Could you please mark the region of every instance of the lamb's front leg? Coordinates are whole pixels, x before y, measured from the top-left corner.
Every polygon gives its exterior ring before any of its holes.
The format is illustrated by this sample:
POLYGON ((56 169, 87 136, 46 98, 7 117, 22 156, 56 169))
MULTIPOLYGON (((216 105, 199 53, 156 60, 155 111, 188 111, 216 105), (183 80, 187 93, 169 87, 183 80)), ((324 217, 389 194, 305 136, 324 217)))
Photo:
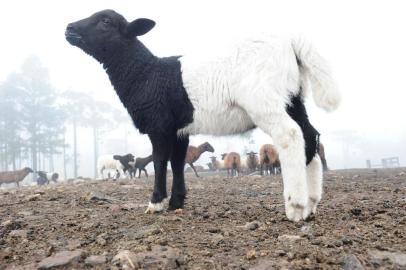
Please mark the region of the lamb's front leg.
POLYGON ((167 196, 166 183, 167 165, 169 157, 171 153, 172 147, 172 142, 167 136, 161 135, 149 135, 152 144, 153 152, 153 160, 155 173, 154 188, 151 200, 145 213, 152 213, 159 212, 163 211, 164 205, 164 200, 167 196))
POLYGON ((173 175, 173 180, 171 197, 169 203, 169 210, 183 209, 184 205, 184 201, 186 194, 186 190, 184 176, 184 171, 185 159, 188 146, 189 142, 189 138, 188 135, 183 135, 180 137, 176 137, 173 145, 173 149, 171 157, 171 164, 173 175))

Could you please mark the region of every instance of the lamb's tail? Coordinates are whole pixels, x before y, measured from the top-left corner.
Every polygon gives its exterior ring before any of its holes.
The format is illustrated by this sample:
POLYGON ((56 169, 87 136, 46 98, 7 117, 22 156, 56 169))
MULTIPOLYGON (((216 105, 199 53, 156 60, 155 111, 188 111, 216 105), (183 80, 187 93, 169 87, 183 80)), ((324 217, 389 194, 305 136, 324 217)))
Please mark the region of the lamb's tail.
POLYGON ((341 95, 332 77, 330 69, 326 60, 322 58, 312 46, 310 43, 301 38, 294 38, 292 41, 292 46, 296 56, 301 75, 301 84, 302 90, 306 93, 307 91, 308 83, 310 80, 310 86, 312 90, 313 98, 317 106, 327 111, 332 111, 338 108, 341 101, 341 95))

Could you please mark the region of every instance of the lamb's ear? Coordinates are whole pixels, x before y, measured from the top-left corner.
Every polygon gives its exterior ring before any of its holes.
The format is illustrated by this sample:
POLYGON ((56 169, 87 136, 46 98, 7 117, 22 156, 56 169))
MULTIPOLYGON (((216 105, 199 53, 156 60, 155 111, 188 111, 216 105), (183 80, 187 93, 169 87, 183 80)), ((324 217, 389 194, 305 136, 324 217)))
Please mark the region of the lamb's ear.
POLYGON ((152 20, 144 18, 140 18, 133 21, 127 25, 127 36, 131 38, 134 37, 143 35, 150 31, 155 25, 155 22, 152 20))

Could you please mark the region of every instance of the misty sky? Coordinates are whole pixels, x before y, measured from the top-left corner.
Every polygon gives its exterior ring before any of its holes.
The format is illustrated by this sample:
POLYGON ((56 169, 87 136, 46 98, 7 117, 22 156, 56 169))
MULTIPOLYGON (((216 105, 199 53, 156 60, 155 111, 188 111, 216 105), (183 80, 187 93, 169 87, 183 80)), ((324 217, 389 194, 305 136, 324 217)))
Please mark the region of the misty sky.
MULTIPOLYGON (((403 117, 406 113, 405 95, 406 31, 406 4, 402 1, 215 1, 166 1, 18 1, 1 1, 1 17, 0 83, 12 71, 18 70, 25 58, 33 54, 38 55, 49 70, 52 84, 56 89, 63 91, 68 89, 96 94, 99 99, 108 101, 117 108, 122 107, 104 71, 98 63, 78 49, 69 45, 64 38, 65 27, 69 23, 88 16, 102 9, 113 9, 125 16, 129 21, 139 17, 145 17, 155 20, 157 25, 151 32, 140 38, 152 52, 159 56, 195 54, 201 58, 213 54, 218 46, 234 38, 260 33, 289 35, 301 34, 307 38, 329 62, 343 96, 342 106, 334 113, 327 113, 315 107, 310 99, 308 105, 311 122, 322 134, 331 168, 364 167, 366 158, 377 160, 384 157, 399 156, 402 164, 406 166, 406 126, 403 117)), ((217 155, 224 151, 241 150, 248 141, 238 138, 216 138, 196 136, 191 139, 192 145, 208 140, 212 141, 217 155)), ((148 139, 139 135, 132 128, 129 140, 136 156, 146 155, 151 151, 148 139)), ((253 135, 257 145, 247 145, 253 150, 271 139, 256 130, 253 135)), ((81 143, 82 156, 91 155, 90 138, 86 132, 81 143)), ((121 137, 126 132, 119 130, 107 135, 112 138, 121 137)), ((88 171, 82 164, 80 169, 88 171)))

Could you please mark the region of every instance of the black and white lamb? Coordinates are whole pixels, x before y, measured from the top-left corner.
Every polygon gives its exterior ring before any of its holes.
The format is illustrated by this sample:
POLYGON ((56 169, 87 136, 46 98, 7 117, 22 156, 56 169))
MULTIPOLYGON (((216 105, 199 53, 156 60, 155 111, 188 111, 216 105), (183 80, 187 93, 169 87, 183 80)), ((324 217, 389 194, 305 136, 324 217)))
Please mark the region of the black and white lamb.
POLYGON ((99 176, 99 177, 104 178, 104 174, 103 174, 105 170, 113 170, 116 172, 116 176, 114 178, 119 178, 121 173, 123 175, 125 175, 127 171, 129 171, 131 167, 130 163, 134 161, 134 157, 131 153, 124 155, 103 155, 99 157, 98 156, 97 165, 98 171, 100 175, 99 176), (117 173, 120 175, 117 177, 117 173))
POLYGON ((51 183, 49 182, 51 181, 55 183, 57 183, 59 176, 59 174, 55 172, 49 172, 41 171, 37 171, 38 176, 37 181, 36 179, 38 185, 43 185, 51 183))
POLYGON ((129 172, 131 178, 136 177, 137 168, 139 171, 138 179, 139 178, 141 177, 141 171, 144 171, 145 174, 148 179, 148 173, 146 169, 146 167, 152 160, 153 162, 153 157, 151 154, 150 156, 142 158, 136 158, 135 161, 136 162, 130 163, 131 167, 129 172))
POLYGON ((317 152, 319 134, 309 122, 303 100, 310 91, 309 84, 316 105, 328 111, 336 109, 340 102, 340 95, 334 84, 327 63, 309 44, 301 39, 280 38, 269 36, 246 40, 213 61, 196 66, 189 56, 158 58, 139 41, 138 37, 147 33, 155 26, 155 22, 146 18, 137 19, 129 23, 123 16, 111 10, 103 10, 85 19, 67 25, 65 35, 67 40, 100 62, 106 71, 120 99, 132 118, 135 126, 142 133, 148 134, 152 144, 155 175, 154 191, 146 213, 163 211, 163 201, 167 197, 166 178, 168 161, 172 161, 173 181, 169 210, 183 208, 186 191, 184 177, 184 168, 185 156, 191 134, 202 134, 223 135, 240 133, 258 127, 272 137, 280 156, 284 185, 285 210, 288 218, 295 221, 307 218, 310 213, 315 211, 322 194, 322 175, 320 159, 317 152))

